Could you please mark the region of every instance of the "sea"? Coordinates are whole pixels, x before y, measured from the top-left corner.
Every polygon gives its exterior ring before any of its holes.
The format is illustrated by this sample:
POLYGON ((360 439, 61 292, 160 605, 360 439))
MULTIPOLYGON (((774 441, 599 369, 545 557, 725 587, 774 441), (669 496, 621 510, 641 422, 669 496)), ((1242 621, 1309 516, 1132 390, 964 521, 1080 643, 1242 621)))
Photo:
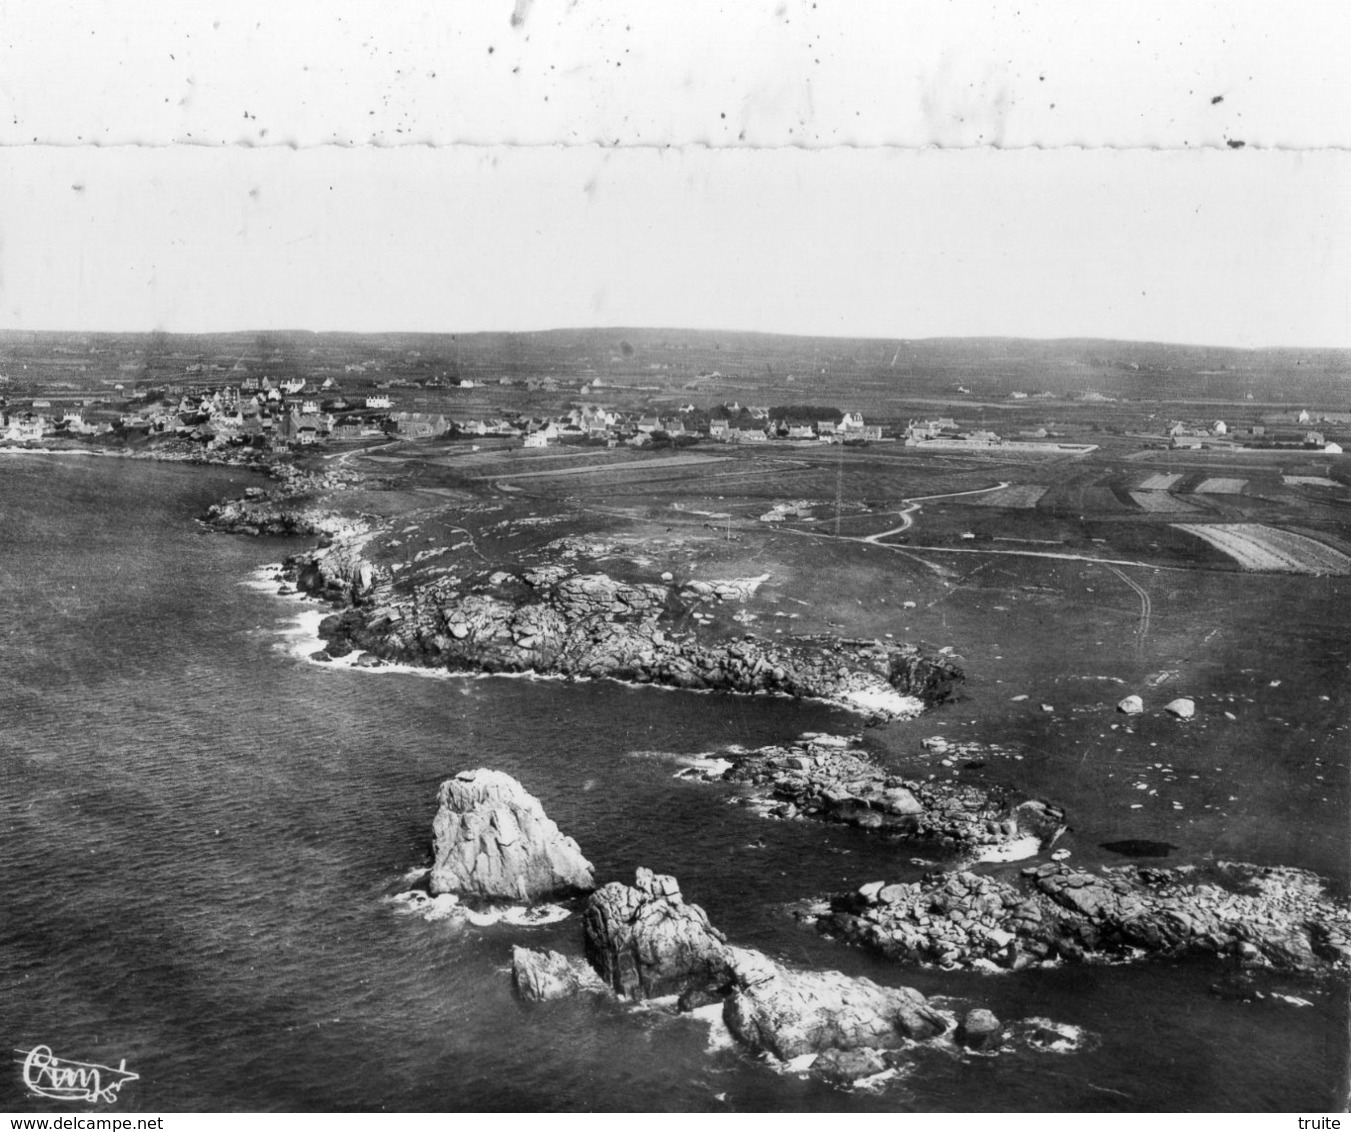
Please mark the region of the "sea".
MULTIPOLYGON (((878 879, 913 880, 935 865, 918 847, 842 827, 767 820, 732 802, 730 789, 675 778, 693 758, 820 732, 859 733, 882 761, 901 759, 942 722, 976 725, 970 704, 935 708, 919 721, 863 732, 858 718, 824 705, 586 683, 335 668, 309 661, 318 605, 278 593, 274 565, 305 542, 214 533, 198 521, 208 504, 260 481, 243 469, 11 451, 0 454, 0 1023, 12 1061, 0 1075, 0 1111, 73 1113, 111 1107, 44 1099, 24 1086, 22 1055, 40 1044, 59 1057, 133 1072, 112 1107, 119 1111, 974 1111, 1331 1110, 1346 1104, 1348 1014, 1345 984, 1271 975, 1244 982, 1213 961, 1067 966, 1003 976, 904 969, 822 936, 790 913, 797 902, 878 879), (1000 1053, 978 1056, 941 1041, 913 1049, 895 1074, 846 1090, 736 1048, 712 1012, 682 1017, 663 1004, 633 1006, 600 994, 529 1006, 513 996, 509 961, 515 944, 581 954, 579 902, 536 924, 518 916, 465 924, 407 896, 428 864, 438 783, 477 766, 515 775, 594 864, 598 881, 629 880, 640 865, 672 875, 735 944, 763 949, 784 963, 917 987, 952 1015, 984 1005, 1010 1025, 1013 1036, 1000 1053)), ((1344 831, 1275 832, 1254 818, 1249 848, 1269 862, 1315 867, 1345 888, 1344 831)), ((1226 795, 1276 796, 1306 787, 1309 764, 1271 758, 1262 733, 1244 740, 1220 786, 1226 795)), ((989 771, 1065 783, 1079 752, 1038 752, 1025 734, 1026 758, 989 771)), ((1105 775, 1073 796, 1079 855, 1098 853, 1085 829, 1106 823, 1105 775)), ((1171 764, 1132 772, 1200 809, 1198 784, 1171 764)), ((1326 812, 1335 826, 1346 788, 1333 780, 1326 812)))

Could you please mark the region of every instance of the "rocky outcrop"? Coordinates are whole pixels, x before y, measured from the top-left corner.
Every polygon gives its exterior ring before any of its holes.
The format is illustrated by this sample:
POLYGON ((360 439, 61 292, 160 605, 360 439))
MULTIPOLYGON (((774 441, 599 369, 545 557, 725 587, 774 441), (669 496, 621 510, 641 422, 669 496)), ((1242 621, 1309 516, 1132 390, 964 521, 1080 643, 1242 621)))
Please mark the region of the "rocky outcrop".
MULTIPOLYGON (((707 644, 685 625, 686 597, 673 584, 628 584, 601 573, 578 573, 547 563, 516 574, 494 570, 475 582, 443 577, 417 585, 408 593, 364 601, 323 626, 322 633, 332 641, 344 641, 379 658, 461 671, 528 672, 584 678, 602 677, 682 688, 823 699, 880 720, 916 714, 924 705, 951 697, 964 676, 947 657, 927 655, 912 647, 876 641, 805 637, 773 642, 748 634, 735 640, 707 644)), ((352 597, 353 563, 361 551, 334 547, 294 558, 290 564, 298 586, 333 598, 352 597), (349 562, 341 571, 331 569, 335 560, 349 562)))
POLYGON ((306 472, 284 462, 267 469, 279 485, 271 489, 249 488, 242 499, 224 501, 209 507, 204 518, 207 523, 221 530, 252 535, 298 536, 323 536, 329 539, 339 539, 368 532, 370 525, 366 520, 325 507, 314 499, 318 494, 344 490, 362 481, 363 476, 345 469, 333 468, 318 472, 306 472))
MULTIPOLYGON (((352 531, 345 537, 288 560, 287 565, 299 588, 332 601, 360 603, 369 598, 377 584, 387 581, 389 573, 374 566, 362 553, 373 532, 367 531, 352 531)), ((329 652, 333 655, 344 655, 352 650, 350 643, 338 636, 330 645, 329 652)), ((332 636, 339 623, 336 615, 326 621, 328 636, 332 636)))
POLYGON ((913 884, 874 883, 832 901, 831 911, 817 921, 824 930, 899 961, 986 970, 1017 969, 1040 963, 1161 956, 1213 955, 1248 964, 1303 971, 1351 969, 1351 908, 1327 898, 1317 877, 1299 870, 1222 863, 1208 869, 1125 866, 1093 872, 1050 863, 1025 870, 1019 886, 969 872, 934 873, 913 884))
POLYGON ((591 896, 583 917, 585 955, 603 981, 619 995, 636 1000, 679 994, 682 1009, 723 1000, 723 1019, 733 1036, 748 1048, 784 1059, 830 1050, 887 1049, 944 1032, 948 1023, 911 988, 889 988, 836 972, 793 971, 757 951, 729 946, 698 906, 684 903, 676 879, 639 869, 635 885, 607 884, 591 896))
POLYGON ((825 821, 839 822, 997 855, 1000 848, 1023 842, 1029 855, 1052 843, 1063 827, 1063 810, 1035 800, 1016 803, 1000 791, 941 781, 915 781, 888 773, 843 739, 827 735, 789 746, 773 746, 727 756, 731 766, 691 767, 681 777, 749 784, 753 791, 744 800, 761 808, 768 815, 781 818, 810 817, 825 821))
POLYGON ((539 801, 510 776, 496 771, 483 769, 462 772, 442 783, 439 793, 439 809, 434 821, 434 861, 429 881, 432 894, 454 893, 464 897, 525 902, 589 892, 594 888, 592 868, 572 839, 563 835, 545 814, 539 801))
POLYGON ((245 499, 213 504, 205 514, 205 521, 213 527, 233 533, 290 537, 322 536, 339 537, 359 532, 364 529, 365 523, 334 511, 309 505, 294 505, 266 499, 260 500, 245 499))
POLYGON ((589 969, 557 951, 524 948, 517 946, 513 948, 512 965, 513 985, 519 997, 526 1001, 548 1001, 572 996, 585 989, 599 989, 600 983, 589 969))
POLYGON ((585 956, 604 982, 623 998, 644 999, 696 990, 716 991, 729 983, 731 972, 725 938, 711 925, 701 907, 684 903, 676 879, 639 868, 634 886, 611 882, 592 894, 583 916, 585 956))
POLYGON ((790 971, 757 951, 731 949, 733 988, 725 1003, 723 1018, 731 1034, 753 1051, 770 1053, 783 1060, 826 1050, 883 1049, 898 1047, 907 1039, 923 1040, 945 1032, 948 1023, 928 1006, 923 995, 910 988, 884 988, 865 978, 853 978, 837 972, 790 971))

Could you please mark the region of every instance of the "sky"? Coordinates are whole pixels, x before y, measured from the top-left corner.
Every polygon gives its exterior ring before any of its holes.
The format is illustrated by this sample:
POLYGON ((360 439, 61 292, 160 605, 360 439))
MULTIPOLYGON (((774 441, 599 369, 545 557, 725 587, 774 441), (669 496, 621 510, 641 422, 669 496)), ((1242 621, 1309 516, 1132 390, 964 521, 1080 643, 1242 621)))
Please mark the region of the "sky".
POLYGON ((461 332, 587 326, 660 326, 879 337, 975 336, 1100 337, 1241 346, 1351 346, 1351 158, 1344 150, 901 149, 470 147, 7 147, 0 187, 0 327, 14 329, 217 331, 259 329, 461 332))

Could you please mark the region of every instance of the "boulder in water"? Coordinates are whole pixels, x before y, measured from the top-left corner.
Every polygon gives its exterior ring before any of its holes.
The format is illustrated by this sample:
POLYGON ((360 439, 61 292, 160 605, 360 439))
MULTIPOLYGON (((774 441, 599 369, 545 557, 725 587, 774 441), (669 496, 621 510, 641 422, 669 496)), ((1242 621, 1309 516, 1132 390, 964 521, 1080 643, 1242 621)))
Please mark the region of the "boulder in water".
POLYGON ((583 857, 575 841, 561 833, 555 823, 546 816, 539 801, 510 775, 482 768, 460 773, 442 783, 439 794, 439 809, 433 824, 435 861, 430 876, 430 891, 435 895, 454 893, 465 896, 526 902, 591 891, 595 887, 591 864, 583 857))
POLYGON ((613 882, 593 893, 583 914, 585 955, 602 980, 622 997, 642 999, 722 987, 731 979, 727 948, 722 937, 699 906, 684 903, 676 880, 640 867, 633 887, 613 882))
POLYGON ((923 1040, 941 1033, 947 1028, 943 1018, 927 1007, 924 995, 908 987, 884 988, 865 978, 852 978, 838 972, 790 971, 756 951, 734 948, 728 950, 734 974, 734 989, 724 1004, 724 1020, 733 1036, 755 1051, 766 1051, 783 1060, 832 1049, 896 1048, 907 1039, 923 1040))
POLYGON ((527 1001, 547 1001, 572 996, 594 981, 585 977, 566 956, 556 951, 531 949, 515 946, 513 950, 512 967, 513 986, 520 997, 527 1001))
POLYGON ((811 1065, 811 1075, 831 1084, 846 1087, 861 1079, 873 1076, 884 1071, 887 1067, 884 1057, 877 1051, 867 1048, 848 1050, 833 1049, 821 1053, 811 1065))
POLYGON ((1003 1027, 997 1016, 987 1009, 976 1008, 967 1012, 958 1027, 957 1038, 960 1043, 969 1048, 982 1051, 995 1048, 1000 1044, 1003 1034, 1003 1027))
POLYGON ((1189 698, 1178 698, 1165 705, 1165 711, 1181 719, 1191 719, 1195 713, 1195 703, 1189 698))
POLYGON ((1134 715, 1142 713, 1144 709, 1142 699, 1139 695, 1133 694, 1122 699, 1117 706, 1117 710, 1122 713, 1130 715, 1134 715))

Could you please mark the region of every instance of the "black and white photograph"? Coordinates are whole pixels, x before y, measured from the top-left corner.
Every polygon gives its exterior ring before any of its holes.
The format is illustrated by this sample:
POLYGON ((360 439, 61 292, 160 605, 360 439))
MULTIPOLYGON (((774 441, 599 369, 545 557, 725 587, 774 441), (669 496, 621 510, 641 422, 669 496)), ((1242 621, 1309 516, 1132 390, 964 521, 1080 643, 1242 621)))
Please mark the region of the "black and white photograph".
POLYGON ((502 3, 113 9, 83 1, 53 10, 10 4, 0 58, 0 742, 0 1107, 15 1128, 189 1129, 195 1114, 625 1113, 936 1114, 1302 1114, 1302 1128, 1335 1129, 1349 1102, 1351 950, 1351 84, 1340 56, 1351 19, 1329 4, 1268 13, 1243 5, 911 5, 502 3))

